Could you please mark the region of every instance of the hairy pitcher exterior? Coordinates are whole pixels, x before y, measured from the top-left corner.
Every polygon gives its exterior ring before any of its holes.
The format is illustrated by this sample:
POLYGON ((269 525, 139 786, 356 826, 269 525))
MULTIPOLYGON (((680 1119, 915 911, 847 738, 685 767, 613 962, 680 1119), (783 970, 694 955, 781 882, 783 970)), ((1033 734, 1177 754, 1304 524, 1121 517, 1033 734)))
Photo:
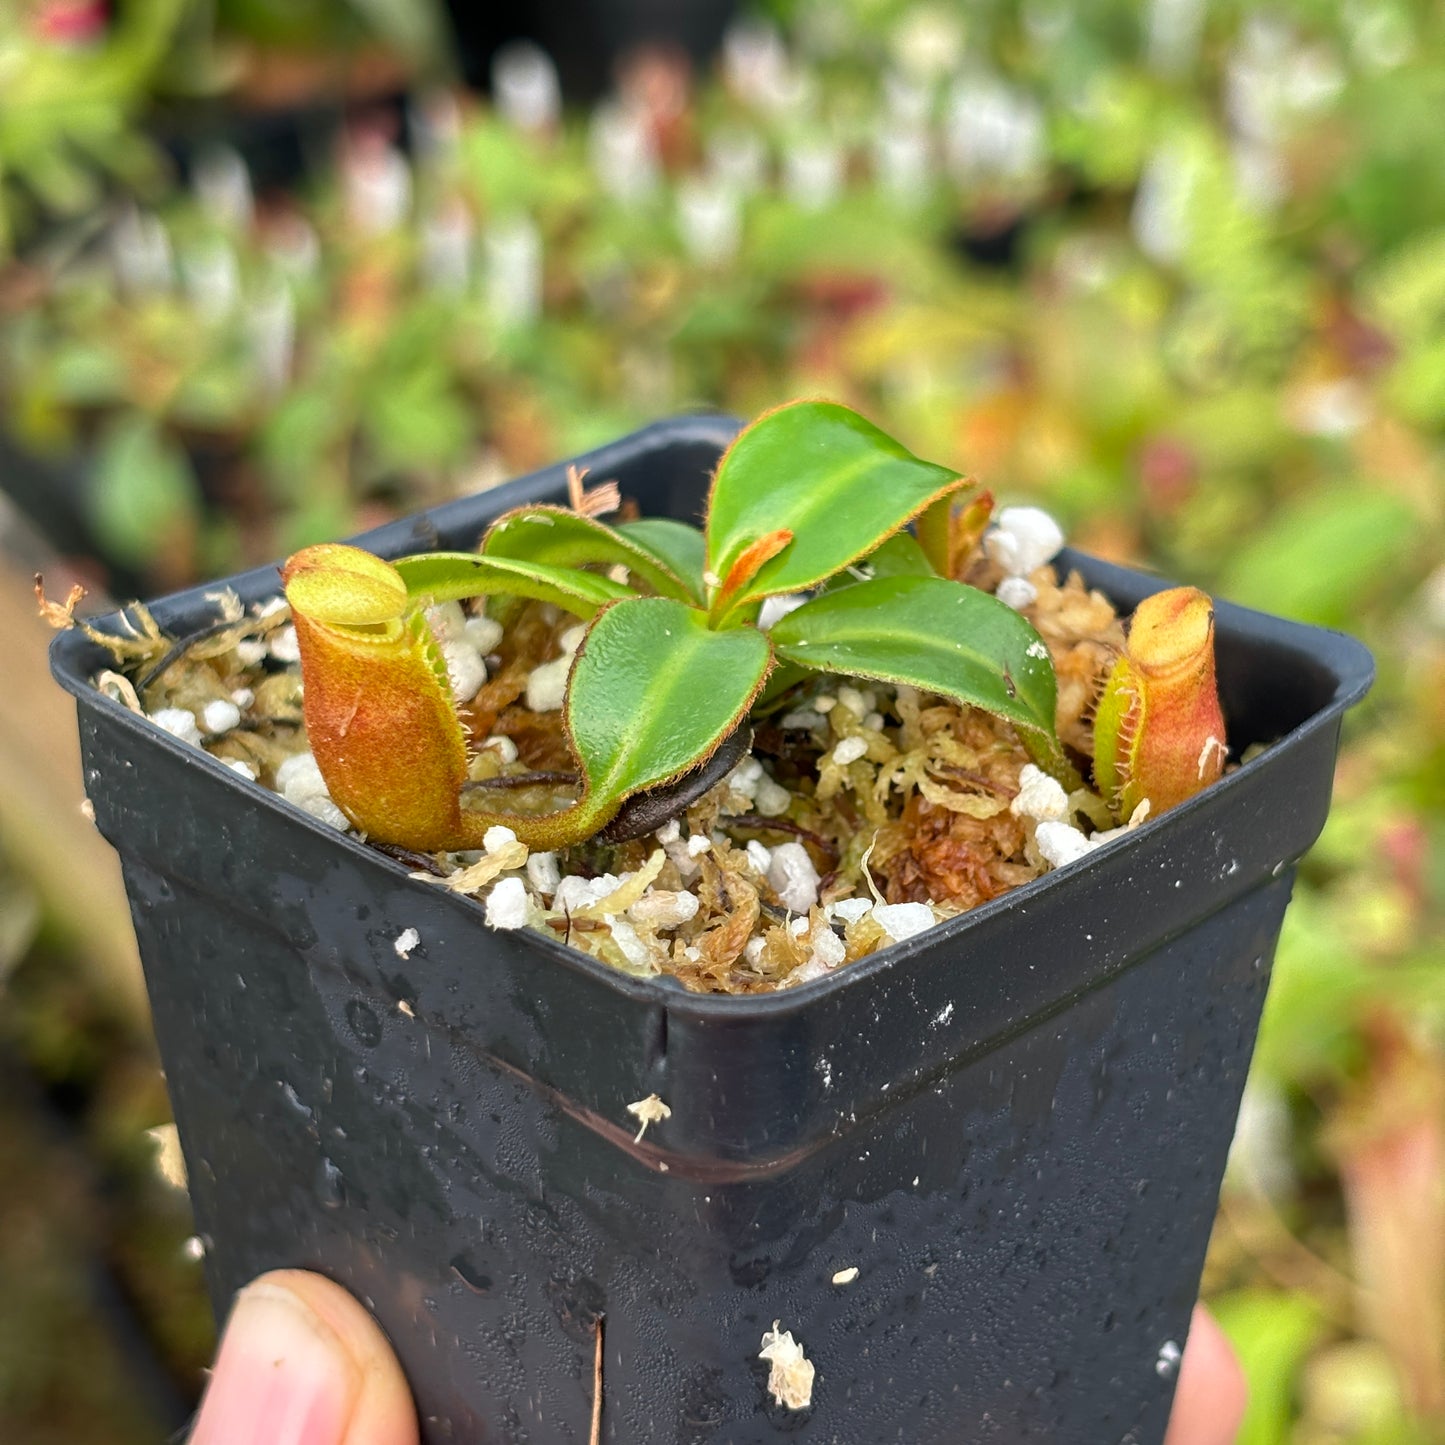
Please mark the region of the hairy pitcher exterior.
POLYGON ((1192 796, 1221 776, 1226 756, 1225 729, 1216 683, 1213 604, 1207 595, 1195 588, 1179 587, 1143 599, 1133 615, 1125 649, 1111 671, 1097 709, 1095 724, 1095 779, 1100 792, 1120 820, 1128 819, 1145 800, 1154 816, 1192 796))

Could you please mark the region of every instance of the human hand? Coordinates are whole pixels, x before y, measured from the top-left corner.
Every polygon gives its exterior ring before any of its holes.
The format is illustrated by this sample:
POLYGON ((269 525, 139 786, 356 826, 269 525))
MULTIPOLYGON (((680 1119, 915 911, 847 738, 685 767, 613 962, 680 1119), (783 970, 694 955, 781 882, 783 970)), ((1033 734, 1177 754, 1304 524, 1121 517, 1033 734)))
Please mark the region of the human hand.
MULTIPOLYGON (((241 1292, 226 1327, 211 1383, 206 1393, 189 1445, 419 1445, 416 1417, 407 1384, 387 1340, 370 1316, 345 1290, 321 1276, 298 1271, 281 1271, 263 1276, 241 1292)), ((1224 1336, 1204 1309, 1196 1306, 1165 1445, 1232 1445, 1244 1411, 1245 1389, 1242 1372, 1224 1336)))
POLYGON ((212 1376, 188 1445, 418 1445, 418 1426, 409 1388, 387 1338, 363 1307, 346 1291, 321 1275, 287 1269, 263 1275, 239 1293, 227 1323, 212 1376))
POLYGON ((1234 1445, 1247 1404, 1247 1388, 1243 1371, 1225 1335, 1202 1305, 1196 1305, 1182 1358, 1171 1418, 1163 1445, 1234 1445))

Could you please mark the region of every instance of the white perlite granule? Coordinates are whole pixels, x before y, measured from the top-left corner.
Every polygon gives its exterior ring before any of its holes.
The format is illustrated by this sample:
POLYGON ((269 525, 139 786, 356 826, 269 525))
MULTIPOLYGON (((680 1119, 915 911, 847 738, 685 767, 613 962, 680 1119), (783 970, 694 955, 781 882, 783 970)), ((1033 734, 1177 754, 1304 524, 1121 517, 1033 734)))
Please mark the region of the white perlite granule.
POLYGON ((896 904, 878 904, 873 907, 873 917, 893 941, 902 941, 932 927, 935 921, 932 908, 924 903, 911 902, 896 904))
POLYGON ((349 826, 349 819, 327 794, 310 795, 299 801, 298 806, 306 813, 338 831, 346 831, 349 826))
POLYGON ((553 908, 560 912, 571 913, 596 903, 607 897, 620 886, 620 878, 609 873, 590 880, 576 875, 568 875, 560 879, 553 902, 553 908))
POLYGON ((326 792, 326 786, 315 758, 309 751, 293 755, 282 762, 276 771, 276 787, 289 801, 298 801, 303 796, 326 792))
POLYGON ((759 782, 763 775, 763 767, 758 759, 750 755, 742 760, 727 777, 727 787, 751 801, 755 796, 759 782))
POLYGON ((528 880, 532 887, 540 893, 553 894, 557 891, 561 877, 559 863, 555 852, 543 852, 530 854, 525 866, 528 880))
POLYGON ((167 732, 185 742, 198 746, 201 741, 201 734, 194 716, 189 709, 182 708, 162 708, 150 715, 151 721, 167 732))
POLYGON ((833 752, 832 761, 839 766, 847 766, 863 758, 868 752, 868 741, 862 737, 854 736, 843 739, 837 744, 833 752))
POLYGON ((300 663, 300 651, 294 624, 279 628, 271 634, 269 645, 270 654, 275 661, 290 664, 300 663))
POLYGON ((765 870, 760 868, 775 891, 782 905, 791 912, 805 915, 817 901, 820 877, 804 846, 796 842, 785 842, 773 848, 765 870))
POLYGON ((1013 816, 1029 818, 1039 822, 1066 820, 1068 815, 1068 796, 1060 783, 1033 764, 1024 764, 1019 776, 1019 792, 1009 806, 1013 816))
POLYGON ((202 712, 202 724, 206 732, 213 735, 228 733, 240 724, 241 716, 240 708, 233 701, 221 699, 207 703, 202 712))
POLYGON ((1083 857, 1092 851, 1097 844, 1072 825, 1057 821, 1045 821, 1038 824, 1035 835, 1035 842, 1041 856, 1054 868, 1062 867, 1083 857))
POLYGON ((285 799, 317 819, 340 831, 346 831, 350 821, 331 798, 320 770, 313 755, 308 752, 295 755, 285 760, 276 771, 276 788, 285 799))
POLYGON ((1031 605, 1037 598, 1037 588, 1026 578, 1009 576, 1002 579, 996 589, 995 594, 998 600, 1015 611, 1021 611, 1031 605))
POLYGON ((517 747, 513 739, 504 735, 493 735, 484 740, 480 747, 494 752, 505 765, 517 761, 518 752, 517 747))
POLYGON ((565 655, 553 661, 542 664, 529 673, 526 689, 526 705, 533 712, 559 711, 565 699, 566 687, 572 660, 571 656, 565 655))
POLYGON ((415 927, 408 927, 394 940, 393 947, 399 958, 408 959, 411 953, 420 943, 420 933, 415 927))
POLYGON ((838 918, 847 923, 855 923, 871 911, 873 904, 869 899, 856 897, 840 900, 827 906, 830 918, 838 918))
POLYGON ((486 682, 488 677, 486 666, 479 651, 465 638, 442 642, 441 649, 453 697, 458 704, 465 704, 471 701, 486 682))
MULTIPOLYGON (((846 945, 826 922, 820 922, 813 927, 808 938, 812 951, 810 957, 790 974, 785 982, 788 987, 795 987, 825 976, 845 961, 846 955, 846 945)), ((801 923, 807 928, 807 919, 796 919, 794 924, 801 923)))
POLYGON ((802 1410, 810 1407, 815 1376, 815 1367, 806 1357, 801 1343, 795 1340, 790 1331, 781 1331, 779 1321, 775 1320, 772 1329, 763 1336, 758 1357, 770 1363, 770 1372, 767 1387, 775 1402, 792 1410, 802 1410))
POLYGON ((464 636, 479 653, 484 656, 495 651, 503 637, 503 626, 494 619, 486 616, 469 617, 464 624, 464 636))
POLYGON ((458 640, 465 636, 466 618, 459 602, 450 601, 427 608, 426 617, 427 621, 438 641, 444 643, 458 640))
POLYGON ((1052 560, 1063 546, 1064 538, 1058 523, 1047 513, 1037 507, 1007 507, 998 512, 995 526, 984 536, 983 545, 986 555, 1012 577, 1026 578, 1039 567, 1052 560))
POLYGON ((501 930, 511 930, 523 927, 528 921, 533 905, 522 880, 517 877, 506 877, 496 883, 487 899, 485 921, 489 927, 501 930))
POLYGON ((756 812, 763 817, 773 817, 780 816, 786 812, 791 802, 791 795, 789 791, 764 772, 757 782, 753 801, 756 812))

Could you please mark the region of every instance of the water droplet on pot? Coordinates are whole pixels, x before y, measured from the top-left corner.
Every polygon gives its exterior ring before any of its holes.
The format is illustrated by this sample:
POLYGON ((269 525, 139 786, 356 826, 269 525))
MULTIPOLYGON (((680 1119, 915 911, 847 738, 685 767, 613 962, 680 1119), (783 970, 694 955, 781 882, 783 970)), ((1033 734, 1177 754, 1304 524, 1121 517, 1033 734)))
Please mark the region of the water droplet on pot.
POLYGON ((1172 1379, 1176 1374, 1182 1353, 1180 1346, 1173 1340, 1166 1340, 1159 1350, 1155 1365, 1156 1372, 1161 1378, 1172 1379))
POLYGON ((317 1179, 317 1191, 323 1205, 328 1208, 339 1208, 345 1201, 345 1191, 343 1178, 340 1170, 330 1158, 323 1157, 318 1168, 317 1179))

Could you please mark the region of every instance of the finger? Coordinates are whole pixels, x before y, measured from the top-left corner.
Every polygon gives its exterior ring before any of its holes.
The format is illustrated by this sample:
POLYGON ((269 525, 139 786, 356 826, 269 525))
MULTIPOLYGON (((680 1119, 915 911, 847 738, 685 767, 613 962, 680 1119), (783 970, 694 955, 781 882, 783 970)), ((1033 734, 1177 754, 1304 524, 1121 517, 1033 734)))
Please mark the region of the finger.
POLYGON ((1247 1404, 1247 1386, 1243 1371, 1225 1335, 1203 1306, 1196 1304, 1183 1357, 1171 1417, 1164 1445, 1234 1445, 1247 1404))
POLYGON ((367 1313, 343 1288, 320 1276, 299 1271, 278 1271, 261 1277, 239 1293, 226 1327, 212 1378, 189 1445, 418 1445, 417 1419, 407 1384, 385 1335, 367 1313))

